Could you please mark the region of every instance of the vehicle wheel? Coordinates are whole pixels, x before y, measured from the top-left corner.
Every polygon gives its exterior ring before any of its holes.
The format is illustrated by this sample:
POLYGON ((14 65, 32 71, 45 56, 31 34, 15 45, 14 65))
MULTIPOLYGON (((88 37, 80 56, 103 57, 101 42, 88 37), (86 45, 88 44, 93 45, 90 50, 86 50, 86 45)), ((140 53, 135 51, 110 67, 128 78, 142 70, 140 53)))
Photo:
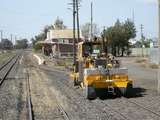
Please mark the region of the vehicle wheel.
POLYGON ((85 98, 89 99, 89 100, 97 98, 96 97, 96 92, 94 88, 90 86, 85 86, 84 92, 85 98))
POLYGON ((78 86, 79 84, 77 79, 75 77, 74 82, 74 86, 78 86))
POLYGON ((132 84, 128 84, 126 88, 121 88, 121 92, 123 96, 128 98, 132 96, 132 92, 133 88, 132 84))
POLYGON ((120 89, 118 88, 116 88, 115 91, 117 97, 121 97, 122 95, 122 93, 120 89))

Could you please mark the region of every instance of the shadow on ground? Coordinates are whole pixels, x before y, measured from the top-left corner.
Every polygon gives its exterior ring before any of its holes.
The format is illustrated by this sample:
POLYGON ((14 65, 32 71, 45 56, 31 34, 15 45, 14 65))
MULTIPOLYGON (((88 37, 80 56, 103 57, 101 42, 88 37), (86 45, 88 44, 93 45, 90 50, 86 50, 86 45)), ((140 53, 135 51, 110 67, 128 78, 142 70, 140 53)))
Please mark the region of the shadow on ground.
MULTIPOLYGON (((146 89, 138 87, 137 88, 133 88, 132 92, 130 92, 132 93, 127 96, 124 96, 127 98, 131 98, 144 97, 146 94, 147 96, 146 89)), ((110 99, 114 99, 122 97, 124 97, 123 95, 118 95, 108 94, 105 94, 101 95, 96 96, 102 100, 110 99)))

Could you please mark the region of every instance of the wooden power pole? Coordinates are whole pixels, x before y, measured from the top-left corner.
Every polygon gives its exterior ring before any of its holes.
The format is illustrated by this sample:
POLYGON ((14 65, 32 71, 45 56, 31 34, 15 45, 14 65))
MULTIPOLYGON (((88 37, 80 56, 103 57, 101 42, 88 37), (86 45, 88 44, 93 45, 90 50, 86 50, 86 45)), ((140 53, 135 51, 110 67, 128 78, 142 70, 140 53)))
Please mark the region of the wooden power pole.
POLYGON ((75 27, 76 29, 75 22, 76 17, 75 19, 76 15, 76 2, 77 1, 73 0, 73 63, 75 66, 76 62, 76 41, 75 30, 76 32, 75 27))
POLYGON ((91 29, 90 27, 91 31, 91 40, 93 40, 93 3, 91 1, 91 29))
MULTIPOLYGON (((158 0, 158 65, 160 65, 160 0, 158 0)), ((159 94, 160 94, 160 67, 158 70, 158 85, 157 89, 159 94)))
POLYGON ((143 30, 144 28, 142 24, 141 25, 141 41, 142 53, 142 57, 144 57, 144 48, 143 50, 144 44, 144 39, 143 30))
POLYGON ((2 43, 3 35, 3 31, 2 30, 0 31, 1 35, 1 41, 2 43))
POLYGON ((77 38, 78 36, 77 42, 79 42, 80 37, 80 33, 79 20, 79 0, 76 0, 76 7, 77 19, 77 38))

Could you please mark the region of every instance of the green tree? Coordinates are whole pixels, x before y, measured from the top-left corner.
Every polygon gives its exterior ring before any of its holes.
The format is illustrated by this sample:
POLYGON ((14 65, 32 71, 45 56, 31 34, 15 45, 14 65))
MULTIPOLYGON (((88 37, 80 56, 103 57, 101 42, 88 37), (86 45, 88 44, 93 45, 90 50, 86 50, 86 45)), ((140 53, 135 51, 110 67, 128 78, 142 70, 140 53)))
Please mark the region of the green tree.
POLYGON ((111 48, 111 53, 115 56, 119 55, 124 56, 124 53, 128 54, 130 52, 129 48, 131 47, 129 40, 136 37, 136 31, 134 23, 128 19, 124 22, 126 23, 121 23, 118 19, 115 24, 113 24, 115 25, 108 28, 107 29, 105 33, 105 35, 107 42, 107 47, 108 45, 110 50, 111 48))
POLYGON ((66 29, 67 27, 63 24, 63 20, 60 20, 58 17, 55 21, 54 25, 46 25, 40 34, 36 35, 35 37, 31 39, 33 48, 36 50, 37 50, 41 49, 41 45, 39 44, 35 44, 39 41, 44 41, 47 37, 47 32, 48 34, 49 30, 58 29, 66 29))
POLYGON ((47 37, 47 33, 50 31, 48 30, 53 30, 54 29, 53 25, 46 25, 43 30, 42 32, 43 32, 46 40, 47 37))
POLYGON ((2 39, 1 43, 2 49, 8 49, 6 50, 11 49, 13 48, 13 44, 10 40, 6 39, 2 39))
POLYGON ((28 40, 27 39, 23 39, 21 40, 17 40, 16 43, 15 47, 18 49, 26 49, 28 46, 28 40))
MULTIPOLYGON (((85 24, 81 26, 82 37, 83 35, 85 39, 86 39, 90 38, 91 34, 90 31, 91 33, 91 24, 89 23, 85 23, 85 24)), ((96 36, 99 34, 99 29, 97 24, 93 24, 92 26, 93 30, 93 35, 96 36)))
POLYGON ((54 25, 54 29, 65 29, 68 28, 64 25, 63 20, 59 19, 59 17, 57 17, 57 19, 55 21, 54 25))
POLYGON ((43 32, 41 33, 40 34, 35 36, 35 37, 31 39, 33 48, 36 50, 38 50, 42 48, 38 46, 40 45, 37 44, 38 41, 44 41, 46 38, 46 34, 43 32))
MULTIPOLYGON (((150 48, 150 44, 152 40, 153 39, 147 39, 143 41, 143 44, 145 48, 150 48)), ((134 48, 142 48, 142 40, 141 40, 139 41, 138 41, 134 44, 133 45, 134 48)))

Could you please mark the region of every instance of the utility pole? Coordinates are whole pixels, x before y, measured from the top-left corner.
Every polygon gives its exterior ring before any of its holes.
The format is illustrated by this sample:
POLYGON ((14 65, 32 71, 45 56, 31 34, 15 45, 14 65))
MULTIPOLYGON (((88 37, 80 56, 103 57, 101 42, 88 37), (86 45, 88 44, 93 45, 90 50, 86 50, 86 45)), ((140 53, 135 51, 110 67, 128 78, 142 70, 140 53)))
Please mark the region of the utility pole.
POLYGON ((10 38, 12 44, 12 48, 13 46, 13 35, 11 33, 10 38))
POLYGON ((105 28, 104 26, 103 32, 102 43, 102 47, 103 53, 106 53, 105 46, 106 48, 105 43, 106 36, 105 33, 105 28))
POLYGON ((91 29, 90 27, 91 31, 91 40, 93 40, 93 3, 91 1, 91 29))
MULTIPOLYGON (((160 65, 160 0, 158 0, 158 65, 160 65)), ((158 70, 158 83, 157 90, 160 95, 160 67, 158 70)))
POLYGON ((77 42, 79 42, 80 37, 80 33, 79 20, 79 0, 76 0, 76 7, 77 19, 77 38, 78 36, 77 42))
POLYGON ((0 30, 1 36, 1 41, 2 43, 3 35, 3 30, 0 30))
POLYGON ((13 35, 11 33, 10 38, 11 42, 13 42, 12 39, 13 39, 13 35))
POLYGON ((135 22, 135 17, 134 8, 132 12, 132 18, 134 24, 135 22))
POLYGON ((76 1, 74 0, 73 1, 73 63, 75 66, 76 62, 76 43, 74 42, 76 42, 75 29, 76 28, 75 24, 76 10, 76 3, 75 5, 76 1))
POLYGON ((17 37, 17 36, 15 36, 15 43, 16 45, 17 37))
POLYGON ((143 30, 144 28, 142 24, 141 25, 141 37, 142 47, 141 45, 142 49, 142 57, 144 57, 144 49, 143 51, 144 41, 143 30))

